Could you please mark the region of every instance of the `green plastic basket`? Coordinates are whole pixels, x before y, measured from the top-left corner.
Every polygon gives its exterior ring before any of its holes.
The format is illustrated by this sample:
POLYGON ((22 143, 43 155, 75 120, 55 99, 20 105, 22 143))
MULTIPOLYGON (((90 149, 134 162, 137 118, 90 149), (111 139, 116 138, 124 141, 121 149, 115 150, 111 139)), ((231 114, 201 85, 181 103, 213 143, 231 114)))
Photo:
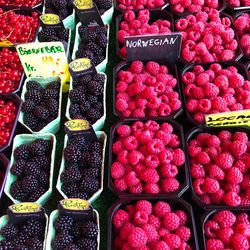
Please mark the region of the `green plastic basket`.
MULTIPOLYGON (((79 33, 79 28, 81 25, 81 23, 78 23, 76 27, 76 32, 75 37, 74 46, 72 54, 72 60, 75 60, 76 58, 76 53, 78 49, 81 39, 79 33)), ((106 71, 106 67, 108 62, 108 55, 109 41, 107 44, 106 50, 106 54, 105 58, 100 64, 96 66, 96 70, 99 72, 104 72, 106 71)), ((109 35, 110 29, 109 25, 107 25, 107 36, 109 40, 109 35)))
MULTIPOLYGON (((103 127, 106 119, 106 94, 107 78, 106 74, 103 73, 99 73, 105 76, 104 88, 103 97, 103 112, 104 110, 103 116, 99 119, 92 125, 94 130, 96 131, 100 131, 103 127)), ((66 118, 69 120, 73 119, 70 116, 69 110, 71 103, 71 102, 68 96, 68 100, 66 110, 66 118)), ((70 81, 70 89, 68 90, 72 90, 73 88, 73 80, 71 76, 70 81)))
MULTIPOLYGON (((49 188, 49 189, 35 202, 41 205, 44 205, 51 196, 52 194, 53 185, 54 165, 54 161, 56 149, 56 137, 52 134, 46 133, 48 134, 22 134, 15 136, 13 143, 13 147, 11 156, 10 167, 13 166, 14 162, 15 162, 14 157, 14 150, 19 146, 23 144, 29 144, 38 139, 52 140, 53 145, 51 155, 50 179, 49 188)), ((7 178, 5 187, 4 191, 7 196, 11 199, 14 204, 22 202, 15 199, 14 199, 10 193, 10 190, 12 183, 16 181, 17 177, 10 172, 9 171, 7 178)))
MULTIPOLYGON (((24 125, 24 113, 22 112, 20 112, 19 121, 24 127, 32 133, 36 134, 39 133, 50 133, 54 134, 58 132, 60 128, 61 116, 62 95, 62 83, 61 86, 59 94, 59 106, 58 117, 48 124, 41 130, 37 132, 35 132, 29 128, 25 123, 24 125)), ((36 77, 34 78, 28 78, 26 79, 22 90, 21 98, 24 102, 25 100, 25 95, 27 91, 26 85, 28 81, 29 81, 33 80, 38 82, 42 87, 46 87, 53 81, 57 80, 59 78, 57 77, 50 77, 46 78, 40 77, 36 77)))
MULTIPOLYGON (((47 237, 47 233, 49 224, 49 219, 47 215, 45 213, 46 223, 45 230, 44 241, 43 246, 43 250, 46 250, 47 237)), ((0 231, 2 230, 4 226, 8 223, 8 217, 9 216, 5 215, 1 217, 0 220, 0 231)), ((0 241, 2 241, 4 239, 0 234, 0 241)))
MULTIPOLYGON (((96 134, 98 139, 103 141, 103 152, 102 156, 103 160, 102 162, 101 177, 101 186, 99 190, 88 199, 89 204, 90 203, 92 203, 99 197, 103 190, 104 171, 105 153, 107 139, 107 135, 102 131, 97 131, 96 134)), ((65 168, 65 160, 63 155, 62 159, 59 173, 56 187, 57 189, 63 197, 65 199, 69 198, 64 193, 61 188, 62 187, 62 183, 60 177, 63 172, 64 172, 65 168)), ((64 143, 64 147, 65 149, 68 141, 68 137, 69 136, 65 135, 64 143)))
MULTIPOLYGON (((55 210, 50 214, 49 221, 48 230, 46 244, 46 250, 52 250, 52 242, 56 235, 56 231, 54 227, 54 224, 56 220, 59 216, 59 210, 55 210)), ((99 215, 98 213, 94 208, 93 210, 95 214, 97 219, 97 223, 98 229, 100 231, 99 215)), ((97 250, 101 249, 100 248, 100 234, 101 233, 99 233, 97 239, 98 245, 97 250)))
POLYGON ((105 14, 101 15, 103 21, 105 25, 108 24, 110 24, 112 21, 114 10, 114 6, 113 6, 105 12, 103 13, 105 14))

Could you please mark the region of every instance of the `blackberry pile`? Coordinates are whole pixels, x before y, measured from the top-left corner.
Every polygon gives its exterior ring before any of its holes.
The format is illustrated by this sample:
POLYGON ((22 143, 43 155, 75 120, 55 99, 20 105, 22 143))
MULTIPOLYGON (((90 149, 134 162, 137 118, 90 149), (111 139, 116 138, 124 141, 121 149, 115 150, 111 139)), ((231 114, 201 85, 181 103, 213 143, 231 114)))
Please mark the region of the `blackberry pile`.
POLYGON ((58 29, 51 28, 49 27, 45 27, 47 28, 43 28, 38 34, 38 38, 39 42, 51 42, 58 41, 63 43, 66 52, 68 47, 69 33, 69 29, 62 28, 58 29))
POLYGON ((86 140, 83 136, 75 136, 69 138, 66 148, 64 150, 65 167, 65 171, 60 176, 62 184, 62 190, 68 198, 79 198, 87 200, 95 193, 98 191, 101 185, 100 180, 102 161, 102 151, 103 147, 102 143, 98 141, 90 142, 86 140))
POLYGON ((92 75, 86 75, 82 77, 76 78, 73 81, 73 88, 69 94, 69 98, 71 102, 69 109, 70 117, 72 119, 83 119, 88 120, 92 125, 99 119, 103 116, 104 112, 103 101, 104 86, 105 78, 103 74, 94 74, 92 75))
POLYGON ((91 220, 75 220, 71 217, 66 215, 60 215, 56 221, 54 226, 56 230, 56 235, 52 243, 52 249, 55 250, 96 250, 98 246, 97 239, 99 231, 98 227, 96 222, 91 220))
POLYGON ((45 225, 46 224, 41 221, 34 219, 29 219, 24 222, 25 223, 17 224, 13 224, 9 221, 4 228, 0 231, 0 234, 4 239, 0 241, 0 249, 9 249, 9 250, 13 249, 19 250, 23 249, 38 250, 43 250, 43 245, 45 230, 45 225))
POLYGON ((48 124, 57 118, 58 115, 59 105, 60 79, 56 81, 52 82, 44 89, 38 82, 32 81, 27 82, 27 91, 25 95, 25 101, 22 106, 22 110, 24 113, 24 124, 28 126, 33 131, 37 132, 41 130, 48 124))
POLYGON ((14 150, 14 156, 15 162, 9 171, 18 178, 11 186, 10 193, 15 200, 22 201, 26 201, 35 202, 48 190, 49 186, 50 171, 51 157, 52 143, 48 140, 38 139, 29 144, 23 144, 18 147, 14 150))
MULTIPOLYGON (((73 13, 73 4, 74 0, 46 0, 45 5, 45 12, 59 15, 62 20, 66 18, 73 13)), ((99 10, 101 15, 107 10, 111 8, 112 6, 112 0, 94 0, 99 10)))
POLYGON ((106 55, 107 41, 108 43, 107 34, 107 29, 108 28, 99 26, 93 27, 86 27, 82 25, 82 26, 79 27, 79 33, 81 40, 78 49, 76 53, 76 58, 89 58, 96 67, 99 64, 104 60, 105 60, 106 55))

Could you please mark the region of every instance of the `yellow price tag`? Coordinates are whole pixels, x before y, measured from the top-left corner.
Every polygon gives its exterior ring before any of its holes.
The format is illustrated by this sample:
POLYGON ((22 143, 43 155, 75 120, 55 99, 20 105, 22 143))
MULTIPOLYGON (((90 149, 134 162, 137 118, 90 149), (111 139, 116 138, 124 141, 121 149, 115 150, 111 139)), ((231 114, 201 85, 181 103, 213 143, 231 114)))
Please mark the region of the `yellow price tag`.
POLYGON ((65 199, 61 201, 60 202, 61 205, 64 209, 78 211, 83 211, 89 209, 90 205, 86 200, 79 199, 73 198, 68 198, 70 199, 65 199))
POLYGON ((80 72, 88 69, 91 68, 92 64, 91 66, 91 60, 87 58, 79 58, 81 59, 77 59, 73 61, 69 64, 70 69, 75 72, 80 72))
POLYGON ((49 25, 56 25, 60 23, 60 19, 58 15, 54 14, 44 14, 40 16, 40 19, 44 24, 49 25))
POLYGON ((12 212, 17 214, 24 213, 32 213, 41 211, 41 206, 39 204, 35 203, 28 202, 24 202, 24 203, 15 204, 10 206, 9 208, 12 212))
POLYGON ((14 44, 7 40, 1 39, 0 40, 0 47, 10 47, 14 46, 14 44))
POLYGON ((219 127, 238 126, 250 126, 250 110, 240 110, 242 111, 237 111, 229 112, 214 114, 209 114, 205 116, 206 125, 210 127, 219 127))
POLYGON ((70 131, 81 131, 88 130, 90 127, 89 122, 87 120, 75 119, 76 120, 71 120, 65 123, 65 125, 68 129, 70 131))
POLYGON ((94 7, 93 2, 93 0, 75 0, 74 3, 74 5, 78 8, 76 9, 83 10, 90 9, 94 7))

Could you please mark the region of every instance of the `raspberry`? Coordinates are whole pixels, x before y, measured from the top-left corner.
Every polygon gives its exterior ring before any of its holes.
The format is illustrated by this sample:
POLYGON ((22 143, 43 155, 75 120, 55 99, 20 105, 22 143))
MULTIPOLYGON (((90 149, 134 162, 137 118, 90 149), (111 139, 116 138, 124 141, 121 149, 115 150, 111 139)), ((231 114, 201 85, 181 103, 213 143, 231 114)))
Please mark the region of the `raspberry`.
POLYGON ((218 166, 214 164, 210 166, 209 171, 208 169, 209 175, 210 177, 215 179, 218 180, 224 180, 225 176, 225 174, 223 170, 218 166))
POLYGON ((148 223, 154 227, 154 228, 159 229, 161 225, 161 222, 159 218, 151 214, 150 216, 149 214, 148 223))
POLYGON ((217 250, 224 249, 224 245, 222 241, 221 240, 213 239, 208 239, 206 242, 206 249, 209 250, 217 250))
POLYGON ((140 181, 137 177, 136 173, 133 171, 131 171, 125 175, 125 179, 127 186, 134 186, 139 184, 140 182, 140 181))
POLYGON ((120 163, 125 165, 129 163, 128 160, 128 154, 129 154, 127 150, 124 150, 120 151, 117 155, 117 159, 120 163))
POLYGON ((129 155, 129 160, 130 164, 134 165, 133 166, 139 163, 139 162, 144 160, 144 158, 143 154, 139 151, 133 150, 135 151, 130 152, 129 155))
POLYGON ((121 228, 125 223, 129 222, 129 214, 123 210, 120 209, 116 211, 113 218, 113 225, 117 228, 121 228))
POLYGON ((156 183, 158 182, 160 178, 158 172, 154 169, 146 169, 144 173, 142 175, 142 180, 148 183, 156 183))
POLYGON ((206 152, 201 152, 197 154, 196 159, 198 163, 203 164, 208 164, 210 162, 210 158, 206 152))
POLYGON ((124 179, 116 179, 115 181, 114 179, 114 184, 116 188, 120 191, 124 191, 127 190, 127 185, 124 179))
POLYGON ((236 221, 236 217, 232 212, 225 210, 223 210, 218 212, 214 215, 213 219, 218 223, 219 223, 219 224, 221 228, 225 228, 232 227, 236 221))
POLYGON ((133 61, 130 66, 131 72, 135 74, 139 74, 142 73, 143 68, 144 66, 143 67, 143 62, 139 61, 133 61))
POLYGON ((218 229, 217 235, 218 239, 222 241, 225 244, 230 244, 232 237, 234 233, 234 231, 230 228, 224 228, 219 230, 218 229))
POLYGON ((160 201, 158 201, 154 206, 153 208, 154 212, 155 215, 160 218, 164 216, 166 213, 170 213, 171 211, 171 209, 168 203, 160 201))
POLYGON ((223 169, 228 169, 232 167, 234 160, 232 155, 228 153, 224 152, 226 153, 222 153, 216 157, 215 162, 217 165, 223 169))
POLYGON ((164 164, 160 169, 160 173, 162 177, 169 178, 174 178, 176 175, 177 177, 178 171, 177 167, 171 164, 164 164))
POLYGON ((191 235, 191 231, 188 227, 184 226, 181 226, 177 228, 175 232, 177 236, 180 236, 178 237, 182 240, 181 241, 187 242, 190 239, 191 235))
POLYGON ((132 247, 141 247, 145 246, 148 240, 148 238, 145 232, 141 228, 137 227, 135 227, 131 232, 129 236, 128 237, 128 244, 132 247))
POLYGON ((243 180, 243 176, 241 172, 238 168, 234 167, 232 167, 232 168, 228 170, 226 178, 228 182, 234 184, 238 184, 242 182, 243 180))
POLYGON ((136 210, 140 210, 145 211, 149 216, 152 212, 152 205, 149 201, 145 200, 140 200, 136 203, 135 208, 136 210))
POLYGON ((244 235, 237 233, 233 235, 232 238, 232 246, 236 249, 240 249, 245 250, 249 249, 250 245, 249 247, 249 243, 248 240, 244 235))
POLYGON ((138 212, 137 210, 134 216, 134 222, 138 225, 143 225, 147 223, 148 221, 148 215, 146 211, 142 210, 138 210, 138 212))
POLYGON ((121 240, 122 240, 126 241, 132 229, 134 229, 134 225, 128 222, 129 223, 124 224, 120 230, 120 235, 119 233, 121 240))
POLYGON ((180 225, 185 225, 187 222, 188 217, 187 216, 186 212, 185 212, 181 210, 177 210, 176 212, 175 210, 175 214, 179 217, 180 221, 180 225))
POLYGON ((235 141, 233 141, 230 146, 230 150, 235 157, 239 157, 245 153, 246 153, 247 149, 247 146, 245 142, 235 141))
POLYGON ((226 205, 233 206, 239 206, 241 203, 241 199, 237 193, 235 192, 229 192, 225 194, 224 197, 224 201, 226 205))
POLYGON ((192 164, 190 169, 190 173, 193 178, 201 178, 205 177, 205 171, 204 167, 200 164, 192 164))
POLYGON ((220 228, 219 224, 213 220, 209 220, 205 223, 204 227, 205 233, 206 236, 211 238, 215 238, 220 228))
POLYGON ((129 125, 122 125, 117 128, 117 132, 120 137, 125 137, 125 138, 129 136, 131 133, 131 129, 129 125))
POLYGON ((161 140, 159 139, 155 139, 153 140, 152 140, 150 144, 148 144, 147 148, 149 152, 149 153, 154 154, 159 154, 164 148, 164 146, 161 140))
POLYGON ((146 234, 148 238, 148 242, 151 243, 149 242, 154 242, 158 240, 159 238, 158 232, 157 231, 153 226, 149 224, 146 224, 142 226, 142 228, 146 234))
POLYGON ((119 112, 123 112, 123 111, 127 110, 128 106, 128 104, 125 100, 121 99, 118 99, 116 102, 116 108, 119 112))
POLYGON ((150 194, 158 194, 160 191, 158 184, 154 183, 146 183, 144 187, 144 189, 145 193, 150 194))
POLYGON ((185 155, 183 151, 184 150, 179 149, 175 149, 173 152, 173 157, 172 164, 173 164, 178 167, 179 166, 183 165, 185 161, 185 155))
POLYGON ((170 248, 165 241, 159 241, 155 243, 152 249, 153 250, 170 250, 170 248))
POLYGON ((220 189, 220 185, 218 181, 212 178, 206 177, 204 180, 204 184, 203 186, 204 190, 208 193, 215 193, 220 189))
POLYGON ((141 183, 137 184, 139 185, 131 186, 127 187, 129 188, 129 192, 132 194, 139 194, 143 192, 143 187, 141 183))
POLYGON ((163 221, 165 228, 171 231, 173 231, 177 229, 180 225, 180 220, 178 216, 174 213, 170 212, 167 212, 164 216, 163 221))
POLYGON ((176 249, 180 247, 181 241, 179 237, 177 235, 173 234, 169 234, 164 236, 164 240, 170 248, 171 249, 176 249))
POLYGON ((168 179, 164 179, 162 182, 162 188, 164 192, 168 193, 177 191, 179 189, 180 183, 174 178, 170 178, 168 179))

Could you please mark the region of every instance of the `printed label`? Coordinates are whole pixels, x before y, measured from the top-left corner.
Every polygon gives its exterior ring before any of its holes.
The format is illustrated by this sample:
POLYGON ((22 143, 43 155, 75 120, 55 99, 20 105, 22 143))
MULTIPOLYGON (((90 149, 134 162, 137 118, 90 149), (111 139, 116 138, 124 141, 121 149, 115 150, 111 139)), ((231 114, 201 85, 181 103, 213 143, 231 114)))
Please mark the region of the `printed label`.
POLYGON ((60 19, 58 15, 54 14, 42 14, 44 15, 40 16, 40 19, 44 24, 49 25, 56 25, 60 23, 60 19))
POLYGON ((73 4, 76 5, 74 6, 78 8, 76 9, 83 10, 89 9, 93 8, 93 1, 91 0, 75 0, 73 4))
POLYGON ((32 213, 39 212, 41 211, 41 207, 40 205, 36 203, 27 202, 25 203, 26 202, 22 203, 16 204, 10 206, 9 208, 12 212, 16 214, 25 213, 32 213))
POLYGON ((86 200, 72 198, 70 199, 65 199, 61 201, 60 202, 61 205, 64 209, 77 211, 80 210, 78 211, 83 211, 89 209, 90 205, 86 200))
POLYGON ((78 77, 80 77, 87 74, 91 74, 96 73, 96 71, 95 67, 91 64, 91 60, 87 58, 81 58, 73 61, 69 64, 69 67, 70 73, 73 78, 78 77))
POLYGON ((89 129, 90 127, 89 122, 86 120, 74 119, 76 120, 71 120, 65 123, 65 125, 69 131, 84 131, 89 129))

